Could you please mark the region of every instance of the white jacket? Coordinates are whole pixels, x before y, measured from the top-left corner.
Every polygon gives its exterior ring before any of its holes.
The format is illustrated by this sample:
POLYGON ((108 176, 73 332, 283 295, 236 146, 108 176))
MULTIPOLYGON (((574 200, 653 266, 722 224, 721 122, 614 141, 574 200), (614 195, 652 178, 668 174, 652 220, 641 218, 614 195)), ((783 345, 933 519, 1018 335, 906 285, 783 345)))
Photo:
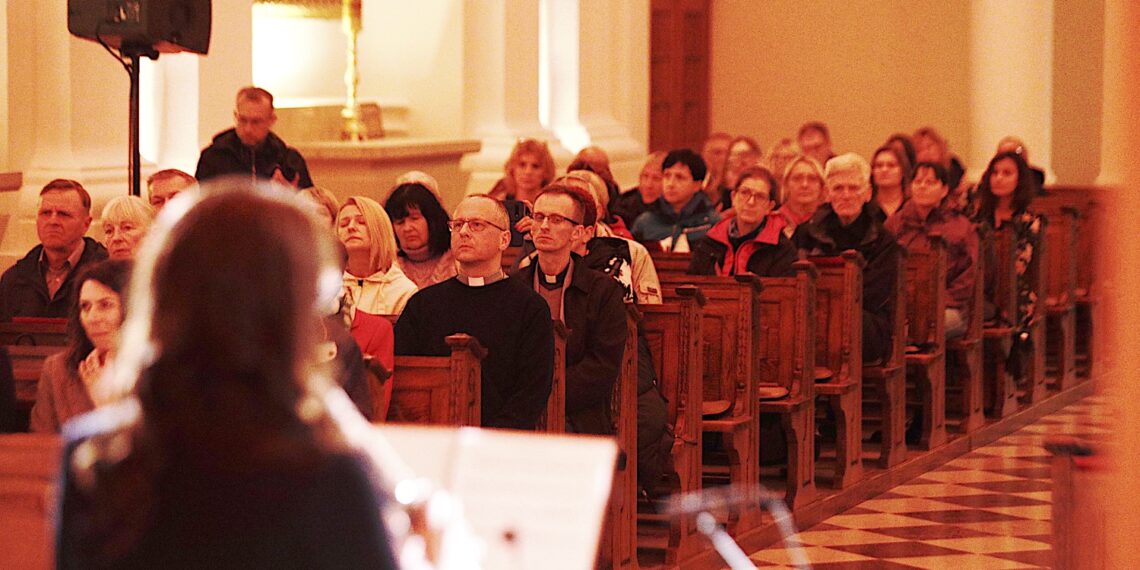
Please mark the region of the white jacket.
POLYGON ((397 263, 393 263, 389 269, 363 278, 352 275, 346 271, 343 276, 346 299, 351 305, 354 311, 358 309, 367 313, 380 315, 401 313, 408 299, 417 291, 417 287, 403 272, 397 263))

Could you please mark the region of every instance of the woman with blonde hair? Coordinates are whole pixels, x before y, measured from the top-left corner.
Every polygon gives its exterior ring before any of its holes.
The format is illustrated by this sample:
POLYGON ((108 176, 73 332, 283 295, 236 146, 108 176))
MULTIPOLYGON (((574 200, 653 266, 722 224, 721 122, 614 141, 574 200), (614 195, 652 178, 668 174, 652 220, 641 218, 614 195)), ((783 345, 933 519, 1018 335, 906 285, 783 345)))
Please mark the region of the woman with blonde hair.
POLYGON ((350 317, 357 310, 372 314, 399 314, 417 289, 416 285, 404 274, 396 260, 398 248, 391 221, 381 205, 374 200, 361 196, 351 196, 340 208, 337 218, 337 236, 347 251, 348 259, 343 277, 345 292, 345 302, 351 306, 350 317))
POLYGON ((779 208, 771 214, 771 222, 780 227, 785 235, 790 237, 794 234, 796 227, 808 221, 817 209, 826 199, 824 172, 823 167, 815 160, 804 155, 798 155, 788 163, 782 178, 784 190, 784 200, 779 208))
POLYGON ((140 243, 155 218, 155 209, 140 197, 128 195, 114 198, 107 203, 102 212, 102 226, 110 259, 133 259, 140 243))
POLYGON ((491 197, 501 200, 513 199, 533 204, 541 189, 551 182, 557 173, 553 157, 546 142, 535 139, 522 139, 517 142, 504 166, 505 176, 497 182, 490 192, 491 197))

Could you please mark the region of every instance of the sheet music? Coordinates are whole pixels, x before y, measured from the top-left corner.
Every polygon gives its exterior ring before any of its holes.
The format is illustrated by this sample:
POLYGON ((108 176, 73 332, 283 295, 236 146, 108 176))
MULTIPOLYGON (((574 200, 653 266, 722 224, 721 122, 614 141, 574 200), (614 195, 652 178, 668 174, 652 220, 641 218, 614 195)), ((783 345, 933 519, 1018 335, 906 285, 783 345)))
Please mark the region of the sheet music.
POLYGON ((434 480, 461 500, 468 522, 487 545, 487 555, 482 567, 499 569, 528 568, 586 570, 594 567, 605 510, 608 503, 617 449, 611 438, 568 436, 472 428, 451 429, 401 426, 384 426, 379 429, 417 474, 434 480))

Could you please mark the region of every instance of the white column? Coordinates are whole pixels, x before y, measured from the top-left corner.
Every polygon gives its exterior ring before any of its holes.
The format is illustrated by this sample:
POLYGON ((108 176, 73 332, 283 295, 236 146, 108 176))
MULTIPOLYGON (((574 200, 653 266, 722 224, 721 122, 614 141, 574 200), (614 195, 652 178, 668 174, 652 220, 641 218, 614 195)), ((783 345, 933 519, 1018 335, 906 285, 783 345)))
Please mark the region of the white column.
POLYGON ((1097 349, 1107 354, 1097 375, 1105 395, 1114 406, 1113 428, 1114 442, 1104 450, 1111 453, 1111 475, 1101 497, 1111 534, 1098 537, 1106 543, 1105 568, 1120 568, 1134 565, 1140 540, 1140 498, 1136 474, 1140 466, 1140 383, 1136 382, 1136 370, 1140 368, 1140 329, 1136 325, 1140 303, 1140 249, 1134 247, 1135 213, 1140 206, 1136 183, 1140 178, 1140 167, 1135 150, 1140 147, 1140 123, 1135 116, 1140 104, 1140 15, 1140 5, 1133 0, 1106 0, 1105 5, 1104 90, 1102 141, 1102 168, 1098 182, 1111 186, 1105 197, 1105 226, 1099 230, 1102 242, 1099 252, 1089 252, 1101 256, 1098 284, 1100 290, 1096 334, 1097 349))
POLYGON ((201 59, 198 66, 197 105, 197 122, 195 135, 199 149, 207 146, 215 134, 233 126, 234 97, 239 89, 252 83, 252 14, 251 1, 213 2, 213 21, 209 55, 201 59))
POLYGON ((464 6, 464 109, 466 135, 481 140, 482 150, 463 159, 462 168, 471 173, 466 193, 487 192, 503 174, 503 165, 518 137, 529 137, 547 140, 557 162, 564 164, 570 155, 558 142, 553 132, 541 125, 539 113, 540 57, 540 32, 539 3, 532 0, 468 0, 464 6))
MULTIPOLYGON (((15 147, 21 147, 18 167, 24 170, 24 183, 17 198, 8 202, 14 206, 3 237, 2 256, 6 259, 21 255, 38 241, 33 223, 40 188, 50 179, 64 177, 79 180, 92 194, 95 215, 110 197, 126 193, 128 184, 129 78, 123 67, 98 44, 70 36, 67 27, 67 6, 61 3, 32 7, 29 3, 9 4, 7 37, 5 43, 13 49, 10 72, 21 80, 8 84, 10 95, 21 116, 14 125, 8 154, 14 158, 15 147), (29 124, 27 117, 35 117, 29 124)), ((92 231, 90 235, 101 238, 101 231, 92 231)))
POLYGON ((973 0, 970 4, 971 15, 970 46, 971 141, 968 148, 960 148, 974 177, 979 176, 994 153, 998 141, 1005 135, 1018 135, 1030 149, 1032 162, 1048 172, 1051 161, 1052 141, 1052 77, 1053 1, 1009 2, 1002 0, 973 0))
POLYGON ((578 120, 589 135, 591 142, 607 151, 615 177, 626 187, 635 184, 646 150, 648 127, 649 39, 648 2, 632 0, 580 0, 579 51, 578 120))

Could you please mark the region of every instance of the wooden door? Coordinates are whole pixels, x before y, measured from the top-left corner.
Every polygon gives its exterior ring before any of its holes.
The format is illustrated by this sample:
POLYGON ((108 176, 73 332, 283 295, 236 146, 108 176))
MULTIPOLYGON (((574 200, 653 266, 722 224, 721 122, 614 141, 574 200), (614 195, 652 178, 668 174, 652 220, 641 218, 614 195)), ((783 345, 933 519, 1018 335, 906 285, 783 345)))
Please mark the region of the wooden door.
POLYGON ((710 0, 651 0, 650 77, 650 149, 654 151, 688 147, 699 151, 709 129, 709 50, 710 0))

